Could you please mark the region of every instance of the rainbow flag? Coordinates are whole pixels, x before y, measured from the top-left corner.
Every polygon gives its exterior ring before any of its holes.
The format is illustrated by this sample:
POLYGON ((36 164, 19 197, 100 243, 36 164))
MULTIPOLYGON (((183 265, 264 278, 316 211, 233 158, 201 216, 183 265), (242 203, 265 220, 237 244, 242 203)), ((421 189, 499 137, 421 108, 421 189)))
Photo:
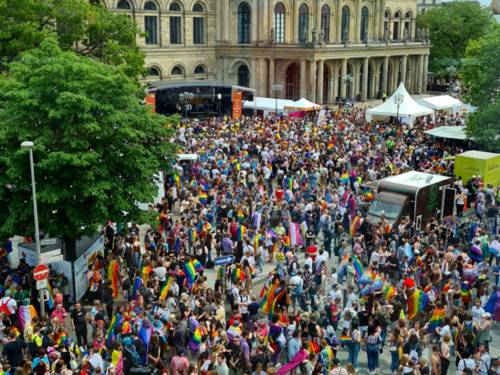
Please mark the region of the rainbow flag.
POLYGON ((463 303, 469 303, 471 299, 471 294, 469 286, 466 283, 462 282, 461 285, 461 289, 460 293, 461 297, 463 303))
POLYGON ((423 312, 427 304, 428 298, 422 290, 416 289, 413 293, 408 300, 408 320, 412 320, 416 317, 418 313, 423 312))
POLYGON ((191 228, 189 232, 189 240, 191 244, 193 244, 195 243, 197 238, 198 238, 198 234, 196 229, 195 228, 191 228))
POLYGON ((193 284, 195 280, 196 276, 196 271, 194 265, 193 266, 192 262, 186 262, 184 266, 184 269, 188 286, 190 289, 193 284))
POLYGON ((342 173, 340 177, 340 183, 344 183, 345 184, 349 183, 350 180, 349 177, 348 173, 342 173))
POLYGON ((283 252, 285 253, 290 250, 291 241, 289 236, 284 236, 282 240, 283 248, 283 252))
POLYGON ((278 251, 278 243, 277 241, 273 243, 272 248, 272 252, 273 254, 278 251))
POLYGON ((193 259, 191 262, 193 265, 197 273, 198 272, 202 272, 204 269, 204 268, 200 261, 196 259, 193 259))
POLYGON ((142 267, 142 277, 144 281, 146 284, 149 279, 150 274, 153 270, 152 266, 146 265, 142 267))
POLYGON ((395 288, 391 285, 386 283, 383 288, 383 295, 385 300, 388 301, 395 295, 395 288))
POLYGON ((361 216, 360 218, 357 214, 352 221, 350 227, 350 235, 353 236, 356 234, 361 224, 361 216))
POLYGON ((287 181, 286 182, 287 186, 286 186, 288 190, 293 191, 293 177, 287 177, 287 181))
POLYGON ((265 313, 269 313, 270 312, 272 303, 274 299, 277 287, 274 284, 268 287, 266 293, 260 302, 260 306, 265 313))
POLYGON ((256 251, 258 247, 261 239, 262 238, 261 234, 257 233, 254 238, 254 248, 256 251))
POLYGON ((243 210, 240 208, 238 208, 237 212, 236 217, 240 220, 244 219, 245 217, 243 210))
POLYGON ((231 279, 233 283, 237 282, 238 280, 243 281, 245 280, 245 275, 243 271, 239 268, 235 268, 232 272, 231 277, 231 279))
POLYGON ((198 196, 200 204, 205 205, 207 203, 208 197, 207 193, 203 191, 201 192, 200 192, 198 196))
POLYGON ((275 308, 277 301, 283 297, 285 295, 286 291, 283 287, 277 294, 276 293, 271 304, 271 307, 269 313, 269 319, 272 319, 276 312, 275 313, 275 308))
POLYGON ((243 225, 239 225, 237 229, 237 240, 239 241, 243 241, 243 239, 246 233, 246 227, 243 225))
POLYGON ((55 346, 58 347, 62 345, 66 342, 67 342, 67 338, 66 333, 62 330, 55 336, 54 340, 55 346))
POLYGON ((111 282, 111 287, 113 291, 112 296, 113 298, 117 298, 118 294, 118 286, 119 268, 118 263, 116 260, 112 260, 109 265, 108 268, 108 278, 111 282))
POLYGON ((113 316, 113 317, 108 328, 106 335, 106 343, 107 347, 111 347, 115 337, 115 330, 121 323, 122 318, 121 314, 117 313, 113 316))
POLYGON ((317 342, 313 339, 312 338, 309 342, 308 347, 308 352, 311 353, 315 354, 320 352, 320 348, 317 342))
POLYGON ((137 296, 137 292, 138 292, 142 284, 142 280, 141 277, 137 276, 136 276, 134 280, 134 283, 132 293, 132 299, 135 300, 137 296))
POLYGON ((181 189, 181 181, 180 176, 176 173, 175 172, 174 179, 174 180, 176 184, 177 190, 180 191, 181 189))
POLYGON ((53 309, 54 307, 55 300, 54 299, 52 287, 51 286, 49 281, 47 284, 48 293, 48 297, 47 304, 49 309, 53 309))
POLYGON ((353 258, 353 265, 356 275, 356 279, 359 280, 364 274, 363 267, 358 257, 354 255, 353 258))
POLYGON ((430 333, 431 332, 433 331, 438 327, 439 327, 443 324, 445 317, 446 313, 446 309, 444 308, 435 308, 433 312, 429 321, 428 329, 430 333))
POLYGON ((179 237, 176 237, 173 245, 173 249, 175 254, 178 254, 181 248, 181 241, 179 237))
POLYGON ((261 299, 264 298, 267 293, 267 289, 268 290, 265 284, 261 289, 261 290, 259 295, 261 299))
POLYGON ((161 301, 165 300, 167 296, 173 281, 173 279, 171 276, 167 276, 166 279, 166 281, 162 288, 161 288, 159 296, 160 301, 161 301))
POLYGON ((352 341, 352 340, 351 336, 347 335, 343 335, 339 337, 339 342, 344 345, 347 345, 351 343, 352 341))
POLYGON ((124 321, 122 324, 121 329, 121 333, 124 334, 129 334, 133 331, 132 330, 130 323, 128 321, 124 321))
POLYGON ((198 327, 197 327, 194 332, 191 338, 191 341, 189 345, 192 350, 194 351, 198 350, 200 345, 202 341, 202 337, 200 328, 198 327))
POLYGON ((145 354, 143 360, 143 365, 147 364, 148 359, 149 345, 153 332, 153 330, 151 326, 149 326, 149 321, 145 320, 147 321, 143 321, 143 323, 138 333, 138 338, 143 342, 145 349, 146 347, 145 354))

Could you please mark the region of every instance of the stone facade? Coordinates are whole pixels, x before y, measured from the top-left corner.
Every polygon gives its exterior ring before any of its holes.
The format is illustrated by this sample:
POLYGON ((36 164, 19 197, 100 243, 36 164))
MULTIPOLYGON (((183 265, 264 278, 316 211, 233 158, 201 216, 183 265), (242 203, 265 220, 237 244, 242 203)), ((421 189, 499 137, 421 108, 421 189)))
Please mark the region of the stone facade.
POLYGON ((420 13, 425 13, 425 12, 434 8, 438 6, 441 6, 442 1, 440 0, 417 0, 417 12, 420 13))
POLYGON ((321 103, 333 103, 337 97, 349 96, 363 100, 377 97, 384 93, 391 94, 403 80, 411 93, 425 92, 428 59, 430 46, 425 34, 415 28, 416 1, 406 0, 104 0, 112 11, 125 13, 133 17, 141 31, 146 34, 137 41, 146 53, 146 63, 150 73, 146 80, 206 79, 252 87, 258 96, 275 96, 294 99, 302 97, 321 103))

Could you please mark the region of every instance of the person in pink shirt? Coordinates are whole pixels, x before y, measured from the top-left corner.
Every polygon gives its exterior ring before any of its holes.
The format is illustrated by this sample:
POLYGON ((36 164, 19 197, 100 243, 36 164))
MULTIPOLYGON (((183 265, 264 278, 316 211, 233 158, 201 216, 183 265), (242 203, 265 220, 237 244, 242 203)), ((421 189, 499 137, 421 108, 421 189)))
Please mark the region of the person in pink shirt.
POLYGON ((177 353, 178 354, 173 357, 171 361, 172 375, 184 374, 188 372, 187 371, 189 367, 189 361, 184 354, 184 350, 182 349, 178 349, 177 353))
POLYGON ((51 320, 54 320, 54 318, 58 318, 59 321, 63 324, 64 324, 67 313, 62 304, 58 303, 60 304, 57 304, 55 309, 51 314, 51 320))

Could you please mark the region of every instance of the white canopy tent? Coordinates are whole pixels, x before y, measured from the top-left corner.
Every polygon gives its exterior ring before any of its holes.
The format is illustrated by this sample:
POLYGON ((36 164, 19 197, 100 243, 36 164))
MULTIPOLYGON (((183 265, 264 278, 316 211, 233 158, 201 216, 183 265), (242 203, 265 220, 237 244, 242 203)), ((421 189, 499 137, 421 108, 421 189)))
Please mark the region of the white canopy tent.
POLYGON ((434 110, 423 106, 417 103, 410 95, 402 82, 392 96, 379 106, 366 111, 366 118, 369 122, 375 119, 382 119, 388 117, 397 117, 399 112, 399 119, 412 124, 415 118, 421 116, 434 114, 434 110), (399 111, 398 110, 398 105, 395 98, 402 98, 399 105, 399 111))
POLYGON ((278 99, 262 97, 254 97, 254 101, 243 101, 243 108, 249 109, 260 110, 266 112, 276 112, 281 113, 285 111, 285 107, 293 105, 294 101, 286 99, 278 99))
POLYGON ((464 140, 468 139, 465 133, 465 126, 441 126, 425 131, 426 134, 436 137, 450 139, 464 140))
POLYGON ((285 109, 288 111, 310 111, 319 110, 321 109, 321 105, 316 104, 304 98, 302 98, 292 103, 294 104, 290 105, 285 105, 285 109))
POLYGON ((439 96, 434 96, 420 99, 418 102, 424 106, 436 110, 451 111, 456 112, 460 111, 463 105, 461 101, 451 96, 447 95, 441 95, 439 96))

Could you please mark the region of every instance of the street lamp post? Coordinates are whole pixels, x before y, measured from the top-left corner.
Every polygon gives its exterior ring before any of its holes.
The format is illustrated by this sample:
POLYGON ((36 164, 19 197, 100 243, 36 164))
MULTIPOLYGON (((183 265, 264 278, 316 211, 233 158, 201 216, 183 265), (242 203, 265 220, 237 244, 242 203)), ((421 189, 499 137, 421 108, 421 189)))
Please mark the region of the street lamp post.
POLYGON ((280 84, 273 84, 271 87, 271 91, 273 92, 275 99, 275 117, 279 116, 278 115, 278 96, 279 94, 282 90, 282 85, 280 84))
POLYGON ((397 125, 399 125, 399 114, 400 106, 403 102, 404 100, 404 96, 403 94, 399 94, 395 96, 395 102, 397 106, 397 125))
POLYGON ((186 92, 179 94, 179 100, 183 103, 184 107, 184 111, 185 115, 184 118, 187 119, 187 117, 188 103, 194 99, 194 94, 190 92, 186 92))
MULTIPOLYGON (((33 149, 34 143, 30 141, 23 141, 20 147, 28 149, 29 153, 30 166, 31 180, 32 193, 33 205, 34 227, 35 233, 35 244, 37 255, 38 264, 42 264, 41 253, 39 226, 38 218, 37 201, 34 166, 33 149)), ((45 307, 44 294, 42 289, 40 289, 39 293, 41 316, 45 316, 45 307)))
POLYGON ((457 68, 453 66, 449 66, 446 70, 449 76, 449 91, 450 95, 452 91, 452 77, 456 74, 457 70, 457 68))
POLYGON ((346 99, 349 98, 350 90, 350 86, 353 79, 352 75, 348 74, 344 76, 343 75, 342 80, 343 84, 346 84, 346 99))

